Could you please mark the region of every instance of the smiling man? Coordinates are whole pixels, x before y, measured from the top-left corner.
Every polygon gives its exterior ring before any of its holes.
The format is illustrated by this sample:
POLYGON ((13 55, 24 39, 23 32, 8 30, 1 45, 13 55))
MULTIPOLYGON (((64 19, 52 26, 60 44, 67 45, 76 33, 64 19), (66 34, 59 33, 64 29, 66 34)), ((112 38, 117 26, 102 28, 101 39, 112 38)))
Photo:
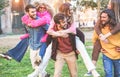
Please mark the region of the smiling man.
MULTIPOLYGON (((119 32, 115 34, 110 36, 105 40, 107 41, 104 41, 100 40, 100 43, 102 48, 101 51, 102 49, 103 59, 103 64, 105 72, 105 77, 113 77, 114 74, 114 77, 120 77, 120 53, 117 49, 116 51, 116 47, 120 47, 120 32, 119 32), (114 68, 114 72, 113 70, 114 68)), ((106 34, 112 30, 116 25, 115 16, 113 11, 109 9, 105 9, 107 10, 103 10, 100 15, 100 20, 101 24, 100 22, 100 27, 102 34, 106 34)), ((99 34, 98 36, 96 32, 94 32, 93 37, 93 42, 95 42, 98 38, 99 40, 99 34)))

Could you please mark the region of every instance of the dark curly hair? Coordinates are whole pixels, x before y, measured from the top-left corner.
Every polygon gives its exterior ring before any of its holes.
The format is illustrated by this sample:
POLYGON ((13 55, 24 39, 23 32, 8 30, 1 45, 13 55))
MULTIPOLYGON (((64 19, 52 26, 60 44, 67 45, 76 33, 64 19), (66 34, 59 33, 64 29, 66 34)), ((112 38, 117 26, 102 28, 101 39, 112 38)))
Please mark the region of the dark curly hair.
POLYGON ((58 20, 64 20, 65 19, 65 15, 62 13, 57 13, 54 17, 54 21, 56 24, 60 24, 60 21, 58 20))
POLYGON ((28 12, 29 12, 30 7, 31 8, 35 8, 36 9, 34 5, 30 4, 29 4, 25 7, 25 11, 28 12))
MULTIPOLYGON (((115 15, 114 11, 110 9, 106 9, 102 11, 100 15, 100 17, 102 13, 106 13, 107 14, 109 18, 109 22, 108 23, 110 26, 110 28, 114 28, 115 25, 116 27, 116 22, 115 15)), ((104 26, 102 25, 101 27, 104 27, 105 25, 104 26)))

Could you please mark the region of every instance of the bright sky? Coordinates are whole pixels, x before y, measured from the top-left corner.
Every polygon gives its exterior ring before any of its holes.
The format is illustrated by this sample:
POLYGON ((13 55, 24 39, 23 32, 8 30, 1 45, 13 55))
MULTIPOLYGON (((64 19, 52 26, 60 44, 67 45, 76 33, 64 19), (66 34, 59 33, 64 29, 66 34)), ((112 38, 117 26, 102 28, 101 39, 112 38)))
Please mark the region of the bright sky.
POLYGON ((94 0, 95 3, 97 0, 94 0))

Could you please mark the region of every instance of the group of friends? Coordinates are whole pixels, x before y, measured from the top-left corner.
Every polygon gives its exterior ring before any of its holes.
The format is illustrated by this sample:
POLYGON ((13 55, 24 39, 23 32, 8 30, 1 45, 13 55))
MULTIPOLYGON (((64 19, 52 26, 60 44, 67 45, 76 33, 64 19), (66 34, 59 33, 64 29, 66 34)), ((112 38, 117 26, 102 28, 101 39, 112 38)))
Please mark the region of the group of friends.
POLYGON ((79 28, 76 28, 76 23, 74 22, 73 9, 72 5, 69 3, 63 3, 59 8, 59 12, 56 14, 54 14, 52 9, 48 4, 44 3, 35 2, 34 4, 28 4, 25 8, 25 14, 21 19, 23 24, 25 24, 25 27, 27 31, 27 33, 20 37, 22 41, 24 38, 28 38, 29 42, 30 52, 30 58, 32 66, 34 70, 31 74, 28 75, 28 77, 50 77, 50 76, 45 70, 47 66, 49 59, 52 58, 55 62, 54 66, 55 68, 53 77, 61 77, 61 74, 63 66, 66 61, 70 73, 70 77, 78 77, 77 70, 77 64, 76 62, 78 58, 78 55, 82 55, 81 56, 86 67, 88 71, 87 75, 89 73, 90 73, 95 77, 100 77, 99 73, 96 70, 96 64, 100 51, 103 55, 103 64, 105 73, 105 77, 120 77, 120 17, 118 9, 120 10, 120 0, 110 0, 108 4, 108 7, 101 11, 99 18, 95 25, 94 29, 93 38, 93 44, 92 61, 88 54, 84 44, 85 42, 85 37, 82 31, 81 32, 79 28))

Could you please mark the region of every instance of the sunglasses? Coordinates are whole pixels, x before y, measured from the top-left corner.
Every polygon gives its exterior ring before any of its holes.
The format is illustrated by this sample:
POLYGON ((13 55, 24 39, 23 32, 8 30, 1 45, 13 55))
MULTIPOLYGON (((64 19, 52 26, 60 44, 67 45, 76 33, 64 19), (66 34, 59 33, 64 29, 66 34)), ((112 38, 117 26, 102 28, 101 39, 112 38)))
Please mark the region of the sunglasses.
POLYGON ((41 9, 46 9, 46 7, 38 7, 41 9))

